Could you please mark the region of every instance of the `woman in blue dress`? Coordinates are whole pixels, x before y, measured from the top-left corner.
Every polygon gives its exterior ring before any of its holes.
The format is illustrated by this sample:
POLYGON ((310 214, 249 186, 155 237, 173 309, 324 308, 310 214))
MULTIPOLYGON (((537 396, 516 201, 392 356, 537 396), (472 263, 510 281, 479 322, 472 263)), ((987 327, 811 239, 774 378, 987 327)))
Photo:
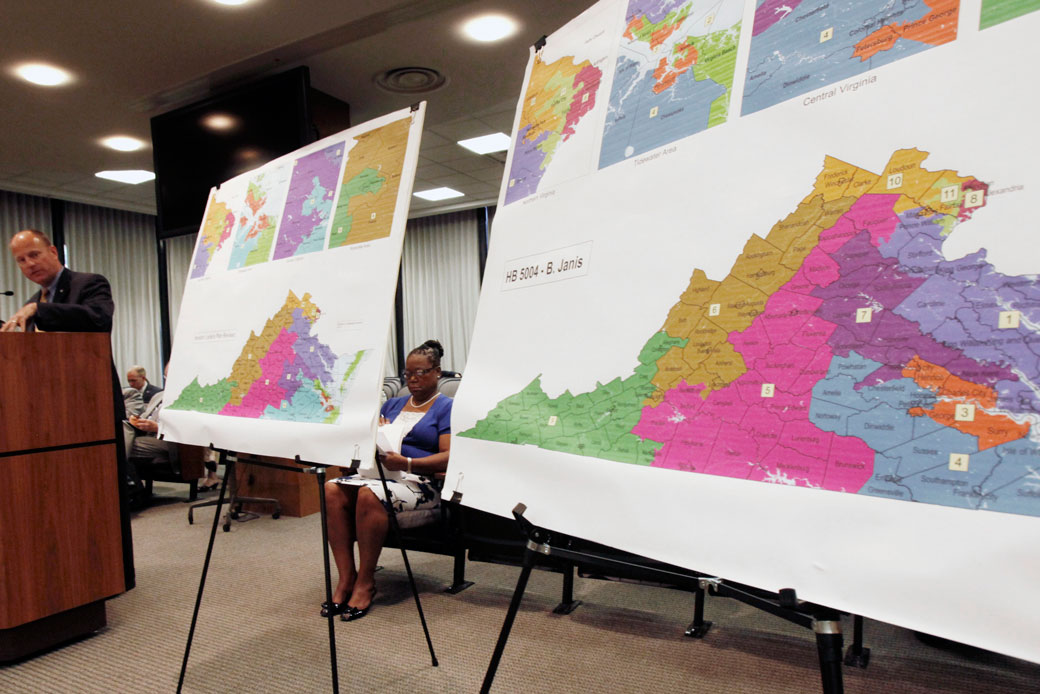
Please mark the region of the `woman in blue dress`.
MULTIPOLYGON (((410 352, 406 360, 404 378, 410 394, 388 400, 380 410, 380 425, 393 424, 406 431, 399 452, 389 452, 381 457, 393 506, 401 527, 414 527, 434 520, 439 512, 440 496, 431 482, 432 475, 446 470, 450 451, 450 419, 452 399, 437 391, 443 347, 435 340, 429 340, 410 352)), ((339 575, 331 606, 323 605, 322 616, 328 616, 330 610, 346 621, 356 620, 367 614, 376 592, 373 573, 387 533, 389 522, 381 480, 352 475, 328 481, 325 486, 328 520, 328 537, 339 575), (358 561, 355 567, 353 542, 358 544, 358 561)))

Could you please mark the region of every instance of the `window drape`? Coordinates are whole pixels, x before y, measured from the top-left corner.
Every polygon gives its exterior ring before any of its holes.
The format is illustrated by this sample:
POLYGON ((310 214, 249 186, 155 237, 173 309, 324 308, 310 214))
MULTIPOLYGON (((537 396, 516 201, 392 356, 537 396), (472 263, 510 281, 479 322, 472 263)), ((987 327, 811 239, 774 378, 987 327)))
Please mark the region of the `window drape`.
POLYGON ((180 308, 196 240, 194 233, 166 239, 167 279, 167 288, 169 300, 170 322, 170 332, 172 337, 176 338, 176 328, 180 312, 180 308))
POLYGON ((442 369, 463 372, 467 359, 480 289, 479 269, 478 216, 484 210, 470 210, 409 220, 405 237, 402 264, 404 347, 405 354, 426 340, 431 338, 439 340, 445 349, 442 369))

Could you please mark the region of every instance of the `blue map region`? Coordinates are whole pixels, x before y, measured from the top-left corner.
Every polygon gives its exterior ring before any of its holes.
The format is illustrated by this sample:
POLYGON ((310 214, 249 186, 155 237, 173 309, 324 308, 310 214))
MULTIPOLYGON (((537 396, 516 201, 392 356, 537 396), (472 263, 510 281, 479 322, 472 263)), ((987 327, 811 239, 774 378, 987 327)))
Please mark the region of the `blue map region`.
POLYGON ((894 309, 895 313, 918 324, 923 333, 981 363, 1013 365, 1018 379, 1004 379, 994 383, 1000 408, 1019 413, 1040 413, 1040 335, 1028 327, 1040 324, 1040 280, 1036 275, 1010 276, 1000 273, 987 261, 984 249, 953 260, 945 260, 940 250, 945 239, 940 215, 922 215, 921 207, 903 213, 895 230, 879 247, 882 257, 897 259, 903 272, 911 276, 928 278, 894 309), (999 313, 1011 310, 1017 311, 1022 315, 1018 328, 998 328, 999 313))
POLYGON ((304 217, 311 218, 315 220, 310 234, 304 238, 294 253, 294 256, 323 250, 325 239, 325 232, 332 208, 332 191, 321 185, 319 177, 315 176, 313 180, 314 186, 302 206, 301 212, 304 217))
POLYGON ((907 378, 872 386, 862 385, 861 380, 882 365, 851 351, 847 357, 836 357, 832 360, 827 376, 814 387, 809 418, 821 430, 859 438, 875 451, 873 475, 858 493, 878 497, 938 504, 955 507, 1040 516, 1040 446, 1038 442, 1022 439, 980 451, 975 437, 940 424, 926 416, 910 416, 907 411, 912 407, 928 407, 936 397, 907 378), (968 455, 968 468, 964 471, 951 469, 951 454, 968 455))
MULTIPOLYGON (((299 387, 288 402, 283 401, 283 405, 280 409, 269 405, 265 409, 262 417, 268 419, 299 422, 321 422, 329 416, 317 391, 312 387, 299 387)), ((302 381, 302 375, 297 371, 295 378, 302 381)))
POLYGON ((655 82, 652 70, 640 71, 639 63, 619 54, 616 72, 612 87, 601 150, 599 168, 604 168, 630 157, 644 153, 706 129, 713 101, 726 94, 726 88, 709 78, 697 81, 691 69, 680 75, 671 87, 656 94, 652 88, 655 82))
MULTIPOLYGON (((890 48, 881 51, 864 61, 854 55, 855 45, 874 31, 887 24, 913 22, 925 16, 930 9, 923 0, 862 0, 838 2, 817 0, 802 3, 752 39, 741 114, 747 115, 795 97, 850 78, 880 66, 888 64, 933 47, 925 43, 901 38, 890 48), (821 42, 821 33, 833 29, 832 38, 821 42)), ((759 0, 758 7, 774 3, 769 0, 759 0)))

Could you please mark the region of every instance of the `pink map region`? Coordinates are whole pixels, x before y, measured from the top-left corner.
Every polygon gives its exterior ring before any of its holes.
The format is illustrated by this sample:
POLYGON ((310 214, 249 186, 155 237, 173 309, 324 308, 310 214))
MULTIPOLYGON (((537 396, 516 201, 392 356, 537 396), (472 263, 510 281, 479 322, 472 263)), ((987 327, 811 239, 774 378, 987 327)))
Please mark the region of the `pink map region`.
POLYGON ((788 291, 804 294, 808 294, 818 287, 825 287, 829 285, 840 277, 840 267, 837 262, 817 247, 809 253, 800 269, 784 287, 788 291))
POLYGON ((278 385, 283 374, 287 372, 286 363, 291 366, 296 358, 293 345, 299 336, 284 329, 270 346, 267 354, 257 361, 262 371, 260 377, 253 381, 239 406, 228 404, 218 414, 232 416, 260 418, 266 407, 279 408, 287 393, 286 389, 278 385))
POLYGON ((565 140, 576 132, 574 127, 583 116, 594 108, 596 91, 598 90, 602 74, 601 70, 590 65, 582 69, 574 79, 573 86, 580 87, 573 96, 571 106, 567 113, 564 127, 562 133, 565 140))
POLYGON ((864 230, 869 230, 872 243, 876 246, 889 239, 899 224, 899 220, 894 211, 894 207, 900 195, 896 194, 865 194, 853 204, 834 226, 820 233, 818 249, 827 254, 834 253, 854 236, 864 230))
MULTIPOLYGON (((861 440, 820 430, 808 419, 812 388, 826 377, 833 353, 827 342, 837 326, 814 315, 823 301, 807 294, 820 282, 829 284, 839 277, 838 265, 818 248, 812 251, 792 279, 771 296, 762 312, 743 333, 731 332, 728 340, 744 359, 747 371, 725 388, 701 398, 702 384, 691 386, 685 382, 668 392, 657 407, 647 406, 632 433, 643 438, 666 442, 655 456, 654 466, 739 478, 855 492, 865 484, 873 472, 874 451, 861 440), (763 384, 773 385, 772 396, 763 396, 763 384)), ((877 225, 882 211, 891 214, 892 196, 875 196, 888 199, 881 205, 866 204, 854 215, 846 216, 820 236, 836 249, 858 232, 855 223, 877 225)))

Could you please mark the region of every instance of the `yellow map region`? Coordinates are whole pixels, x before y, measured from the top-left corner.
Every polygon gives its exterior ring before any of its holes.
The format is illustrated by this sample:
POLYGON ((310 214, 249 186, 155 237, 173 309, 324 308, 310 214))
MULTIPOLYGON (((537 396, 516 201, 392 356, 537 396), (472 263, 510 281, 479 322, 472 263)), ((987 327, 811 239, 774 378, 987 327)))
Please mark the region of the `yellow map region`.
POLYGON ((591 66, 591 62, 587 60, 577 64, 573 64, 573 58, 562 58, 547 65, 540 56, 536 55, 521 112, 520 127, 529 126, 529 130, 524 134, 524 142, 534 142, 544 135, 549 138, 538 146, 548 157, 555 149, 558 139, 563 136, 575 91, 575 79, 581 71, 591 66))
POLYGON ((668 336, 687 339, 685 346, 674 346, 657 361, 658 371, 652 381, 657 390, 644 402, 651 407, 661 403, 667 391, 684 381, 690 385, 703 384, 702 398, 727 386, 746 372, 744 361, 729 342, 729 332, 743 332, 763 310, 770 295, 793 278, 810 252, 817 246, 820 232, 832 227, 864 193, 900 195, 894 208, 897 213, 921 207, 946 215, 952 225, 962 211, 963 195, 953 200, 951 189, 975 179, 957 176, 951 171, 929 172, 920 167, 929 154, 915 149, 895 151, 881 176, 828 156, 810 194, 803 199, 792 213, 774 225, 765 238, 753 234, 723 281, 710 280, 702 270, 695 270, 686 290, 670 311, 662 329, 668 336))
POLYGON ((204 243, 211 248, 210 257, 223 239, 230 235, 230 231, 235 219, 229 207, 224 203, 216 200, 215 193, 211 193, 211 198, 206 218, 203 223, 202 234, 204 243))
POLYGON ((389 237, 398 195, 412 118, 404 118, 358 136, 355 144, 348 153, 330 236, 329 249, 389 237))

